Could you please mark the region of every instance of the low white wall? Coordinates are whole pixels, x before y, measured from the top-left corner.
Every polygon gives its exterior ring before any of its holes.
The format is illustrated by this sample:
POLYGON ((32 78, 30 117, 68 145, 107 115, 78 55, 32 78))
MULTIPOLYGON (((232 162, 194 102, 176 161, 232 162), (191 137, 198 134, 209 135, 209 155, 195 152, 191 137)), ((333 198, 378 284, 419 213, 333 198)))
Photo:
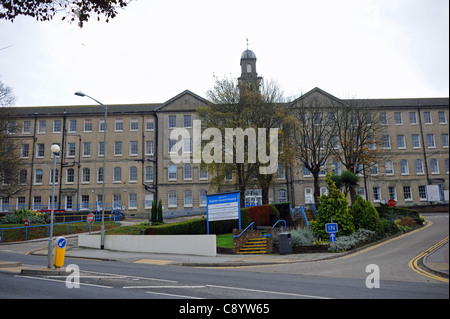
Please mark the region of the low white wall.
MULTIPOLYGON (((206 256, 216 256, 216 235, 105 235, 105 249, 120 251, 158 253, 195 255, 206 256)), ((95 248, 99 249, 101 239, 100 235, 82 234, 78 236, 78 245, 81 247, 95 248)))

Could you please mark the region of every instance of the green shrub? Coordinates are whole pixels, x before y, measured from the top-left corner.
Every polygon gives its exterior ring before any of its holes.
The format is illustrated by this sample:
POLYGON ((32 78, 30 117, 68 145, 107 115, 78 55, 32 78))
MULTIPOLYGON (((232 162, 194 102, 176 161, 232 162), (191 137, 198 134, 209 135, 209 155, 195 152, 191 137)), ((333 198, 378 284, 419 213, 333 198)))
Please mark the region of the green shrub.
POLYGON ((385 234, 393 234, 398 232, 399 231, 398 227, 394 222, 393 220, 383 219, 381 220, 385 234))
MULTIPOLYGON (((317 238, 316 234, 314 232, 311 228, 303 228, 299 227, 288 231, 291 235, 291 242, 293 246, 312 245, 313 245, 317 238)), ((278 245, 278 237, 279 233, 285 232, 287 231, 283 228, 276 228, 276 230, 273 235, 273 243, 274 245, 278 245)))
POLYGON ((356 229, 365 229, 375 231, 381 235, 385 232, 380 218, 378 213, 373 204, 368 201, 364 200, 361 196, 357 196, 355 203, 351 206, 350 212, 353 217, 353 223, 356 229))
POLYGON ((195 234, 206 234, 207 231, 206 226, 206 219, 193 219, 176 223, 172 223, 154 226, 146 227, 146 234, 153 235, 172 235, 195 234))
POLYGON ((269 208, 269 226, 273 226, 277 221, 281 219, 280 214, 278 210, 274 205, 270 205, 269 208))
POLYGON ((321 195, 319 199, 320 203, 318 210, 318 216, 316 220, 312 225, 312 228, 319 238, 324 238, 329 237, 325 230, 325 224, 330 223, 332 218, 334 223, 338 223, 338 229, 337 236, 349 235, 353 233, 355 230, 352 219, 353 219, 349 212, 348 203, 344 195, 336 186, 334 182, 331 178, 331 173, 327 172, 326 181, 328 188, 329 195, 321 195))
POLYGON ((46 213, 38 212, 25 209, 20 210, 16 210, 11 214, 7 214, 2 218, 0 220, 0 224, 23 224, 27 218, 31 224, 45 224, 50 223, 50 214, 46 213))
POLYGON ((359 247, 363 245, 371 242, 377 239, 377 232, 363 229, 360 229, 355 232, 349 236, 345 236, 337 237, 336 241, 330 243, 329 252, 340 252, 345 251, 359 247))

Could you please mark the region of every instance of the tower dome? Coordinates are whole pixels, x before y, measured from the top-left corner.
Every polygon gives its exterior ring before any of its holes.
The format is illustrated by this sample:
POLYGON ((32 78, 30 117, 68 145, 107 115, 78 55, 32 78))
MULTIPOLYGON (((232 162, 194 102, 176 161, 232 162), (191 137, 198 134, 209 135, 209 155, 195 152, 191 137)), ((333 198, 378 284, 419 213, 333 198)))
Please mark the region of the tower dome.
POLYGON ((244 59, 256 59, 256 56, 254 52, 248 49, 244 51, 241 56, 241 60, 244 59))

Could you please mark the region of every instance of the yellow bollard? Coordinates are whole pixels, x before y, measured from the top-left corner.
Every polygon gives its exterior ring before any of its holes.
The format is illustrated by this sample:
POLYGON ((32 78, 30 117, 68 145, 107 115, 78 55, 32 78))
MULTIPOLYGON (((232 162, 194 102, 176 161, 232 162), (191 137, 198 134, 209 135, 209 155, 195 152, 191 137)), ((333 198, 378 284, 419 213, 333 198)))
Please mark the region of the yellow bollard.
POLYGON ((65 251, 66 244, 67 242, 65 238, 63 237, 58 237, 56 241, 55 250, 54 262, 54 266, 58 268, 63 266, 64 265, 65 251))

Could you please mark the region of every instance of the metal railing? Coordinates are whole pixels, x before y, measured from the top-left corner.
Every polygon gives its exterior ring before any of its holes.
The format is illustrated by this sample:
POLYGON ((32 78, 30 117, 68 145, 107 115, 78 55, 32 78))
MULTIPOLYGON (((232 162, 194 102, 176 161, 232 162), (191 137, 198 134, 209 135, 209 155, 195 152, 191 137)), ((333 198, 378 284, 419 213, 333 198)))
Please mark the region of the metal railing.
MULTIPOLYGON (((43 227, 47 227, 47 237, 49 237, 50 224, 41 224, 39 225, 20 226, 12 227, 8 227, 0 228, 1 233, 0 238, 0 243, 4 242, 3 241, 4 235, 4 231, 16 229, 25 229, 25 241, 28 240, 28 229, 31 228, 43 227)), ((121 216, 120 214, 113 213, 104 216, 104 220, 107 221, 109 220, 112 223, 117 223, 117 227, 120 222, 121 216)), ((67 224, 67 234, 70 234, 70 224, 76 223, 85 222, 86 224, 85 232, 88 232, 88 228, 89 224, 86 219, 80 221, 76 221, 57 223, 52 224, 55 225, 67 224)), ((101 222, 101 214, 95 214, 93 223, 96 222, 96 223, 101 222)))
POLYGON ((250 226, 253 231, 253 226, 254 222, 251 222, 240 234, 236 236, 237 235, 233 235, 233 238, 237 238, 239 237, 248 230, 248 229, 250 226))
MULTIPOLYGON (((97 212, 102 210, 102 203, 80 203, 82 204, 64 205, 54 205, 54 213, 66 212, 97 211, 97 212)), ((21 204, 15 205, 4 204, 0 206, 0 212, 5 213, 12 213, 17 210, 21 210, 26 209, 31 211, 40 212, 45 212, 50 213, 51 211, 52 205, 32 204, 34 205, 23 205, 21 204)), ((122 208, 120 204, 116 203, 105 203, 105 211, 109 211, 122 212, 122 208)))

